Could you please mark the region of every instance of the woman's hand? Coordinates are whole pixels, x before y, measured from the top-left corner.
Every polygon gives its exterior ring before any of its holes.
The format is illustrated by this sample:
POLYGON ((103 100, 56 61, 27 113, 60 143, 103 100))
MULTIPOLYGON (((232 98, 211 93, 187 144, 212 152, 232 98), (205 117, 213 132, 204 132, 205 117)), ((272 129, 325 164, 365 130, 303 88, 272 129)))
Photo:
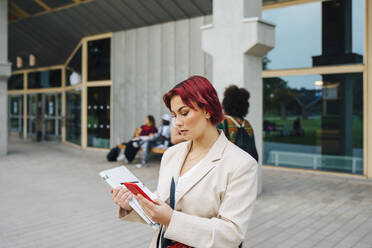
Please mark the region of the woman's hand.
POLYGON ((158 200, 153 200, 159 205, 156 205, 151 202, 138 193, 135 197, 148 217, 149 217, 154 221, 164 225, 167 226, 169 225, 173 213, 173 209, 168 205, 162 201, 157 199, 158 200))
POLYGON ((126 189, 121 187, 118 187, 114 189, 109 190, 112 195, 112 198, 115 204, 116 204, 125 210, 130 211, 132 210, 132 208, 129 204, 130 200, 132 199, 133 195, 131 192, 126 189))

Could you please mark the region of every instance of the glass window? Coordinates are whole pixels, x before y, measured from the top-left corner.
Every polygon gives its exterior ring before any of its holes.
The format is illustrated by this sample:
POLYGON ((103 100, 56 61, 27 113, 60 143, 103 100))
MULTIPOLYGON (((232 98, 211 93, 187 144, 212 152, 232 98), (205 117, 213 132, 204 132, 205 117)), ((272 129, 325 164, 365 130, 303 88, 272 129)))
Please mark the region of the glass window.
POLYGON ((81 83, 82 79, 82 51, 81 46, 76 52, 68 64, 66 68, 66 86, 75 85, 81 83))
POLYGON ((110 148, 110 87, 89 87, 88 90, 88 146, 106 148, 110 148))
POLYGON ((42 71, 36 72, 32 72, 28 73, 28 87, 29 89, 42 88, 61 87, 62 75, 61 69, 57 69, 55 70, 42 71))
POLYGON ((66 92, 66 140, 73 143, 80 145, 81 145, 81 92, 81 88, 76 88, 74 89, 66 92))
POLYGON ((8 90, 19 90, 23 89, 23 79, 24 75, 22 74, 13 74, 15 75, 11 75, 8 80, 8 90))
POLYGON ((110 80, 110 54, 111 38, 106 39, 91 41, 88 42, 88 81, 110 80))
POLYGON ((347 74, 313 75, 263 78, 264 94, 264 121, 263 125, 264 135, 264 164, 291 167, 352 173, 363 174, 363 73, 351 73, 347 74))
POLYGON ((19 95, 13 96, 15 95, 10 95, 8 96, 9 108, 9 114, 12 116, 23 116, 23 95, 19 95))
POLYGON ((264 60, 264 69, 279 69, 300 68, 329 65, 363 63, 364 15, 364 0, 336 0, 332 1, 316 2, 263 11, 263 19, 276 24, 275 48, 267 54, 264 60))

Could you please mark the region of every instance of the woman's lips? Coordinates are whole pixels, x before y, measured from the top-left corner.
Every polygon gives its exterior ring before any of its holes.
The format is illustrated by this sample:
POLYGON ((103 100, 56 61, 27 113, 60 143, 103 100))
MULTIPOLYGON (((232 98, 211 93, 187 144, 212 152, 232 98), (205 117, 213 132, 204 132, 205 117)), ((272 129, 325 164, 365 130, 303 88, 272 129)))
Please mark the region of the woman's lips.
POLYGON ((187 130, 182 130, 179 132, 183 135, 187 133, 189 131, 187 130))

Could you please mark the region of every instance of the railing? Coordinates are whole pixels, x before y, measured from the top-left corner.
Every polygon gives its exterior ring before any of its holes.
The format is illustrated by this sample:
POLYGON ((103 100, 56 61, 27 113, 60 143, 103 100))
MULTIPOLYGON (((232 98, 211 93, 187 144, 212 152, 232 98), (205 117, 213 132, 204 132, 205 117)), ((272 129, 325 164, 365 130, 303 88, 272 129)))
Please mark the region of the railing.
POLYGON ((362 158, 357 157, 345 156, 327 155, 306 153, 297 152, 279 151, 270 151, 269 156, 268 163, 272 164, 276 166, 283 165, 294 166, 298 167, 311 168, 317 170, 324 168, 324 167, 338 169, 338 164, 351 164, 350 169, 352 173, 356 173, 358 169, 362 170, 363 166, 363 162, 362 158))

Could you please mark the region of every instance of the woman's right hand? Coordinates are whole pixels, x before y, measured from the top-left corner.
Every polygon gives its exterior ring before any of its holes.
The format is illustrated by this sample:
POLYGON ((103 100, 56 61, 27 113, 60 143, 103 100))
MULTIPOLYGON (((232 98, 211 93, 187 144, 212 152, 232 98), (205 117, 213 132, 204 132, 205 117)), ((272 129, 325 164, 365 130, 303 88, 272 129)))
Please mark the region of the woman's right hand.
POLYGON ((130 200, 132 199, 133 195, 130 191, 122 187, 118 187, 114 189, 109 190, 112 195, 112 198, 115 204, 116 204, 125 210, 130 211, 132 210, 132 208, 129 204, 130 200))

